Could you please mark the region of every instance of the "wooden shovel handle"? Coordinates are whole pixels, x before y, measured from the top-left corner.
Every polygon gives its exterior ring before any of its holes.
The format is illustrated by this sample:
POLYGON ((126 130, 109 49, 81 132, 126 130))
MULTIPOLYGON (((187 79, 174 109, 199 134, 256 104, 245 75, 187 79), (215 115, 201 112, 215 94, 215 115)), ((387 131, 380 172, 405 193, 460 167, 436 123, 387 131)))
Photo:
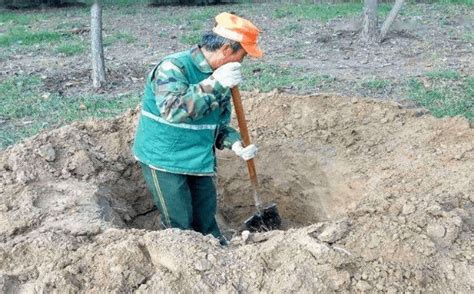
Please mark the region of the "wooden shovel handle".
MULTIPOLYGON (((234 107, 236 114, 239 128, 243 143, 243 148, 251 144, 246 121, 244 111, 241 100, 241 96, 237 86, 231 89, 232 96, 234 107)), ((253 158, 246 161, 251 182, 255 193, 257 193, 258 183, 255 166, 253 158)), ((257 206, 261 203, 257 203, 256 202, 257 206)), ((256 201, 259 202, 261 201, 256 201)))

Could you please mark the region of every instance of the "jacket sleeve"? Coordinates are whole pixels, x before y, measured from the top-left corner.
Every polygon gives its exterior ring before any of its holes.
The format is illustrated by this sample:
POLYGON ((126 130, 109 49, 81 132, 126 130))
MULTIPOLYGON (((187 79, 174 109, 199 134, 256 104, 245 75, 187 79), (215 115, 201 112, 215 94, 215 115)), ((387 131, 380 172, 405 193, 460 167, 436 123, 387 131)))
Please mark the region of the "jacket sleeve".
POLYGON ((233 128, 229 126, 231 119, 232 110, 232 106, 230 96, 230 91, 228 91, 226 97, 221 100, 221 111, 220 120, 217 138, 216 143, 216 148, 221 150, 225 148, 231 149, 232 145, 237 141, 241 141, 241 137, 238 131, 233 128))
POLYGON ((153 88, 157 106, 160 112, 162 118, 172 123, 184 123, 193 121, 201 118, 219 106, 219 101, 226 89, 216 80, 211 76, 197 84, 189 84, 185 76, 184 71, 177 60, 165 60, 156 68, 153 78, 153 88))

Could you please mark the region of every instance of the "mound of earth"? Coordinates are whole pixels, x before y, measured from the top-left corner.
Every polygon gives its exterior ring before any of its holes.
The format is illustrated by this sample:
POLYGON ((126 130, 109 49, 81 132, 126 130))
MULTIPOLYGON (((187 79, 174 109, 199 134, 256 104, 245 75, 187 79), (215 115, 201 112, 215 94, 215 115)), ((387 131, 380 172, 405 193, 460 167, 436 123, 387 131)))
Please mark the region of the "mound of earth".
POLYGON ((45 292, 216 292, 225 293, 248 292, 365 292, 472 292, 474 287, 473 243, 474 213, 474 131, 467 120, 460 118, 435 119, 422 110, 403 109, 397 104, 336 97, 331 95, 291 96, 275 93, 263 94, 245 93, 244 103, 253 137, 260 147, 256 165, 264 201, 276 200, 286 230, 258 233, 241 232, 241 223, 254 212, 251 188, 244 163, 229 151, 219 152, 219 223, 231 239, 230 247, 222 248, 216 239, 192 231, 158 230, 158 214, 145 187, 140 169, 129 152, 139 109, 112 120, 79 122, 30 138, 0 153, 0 290, 4 293, 45 292))

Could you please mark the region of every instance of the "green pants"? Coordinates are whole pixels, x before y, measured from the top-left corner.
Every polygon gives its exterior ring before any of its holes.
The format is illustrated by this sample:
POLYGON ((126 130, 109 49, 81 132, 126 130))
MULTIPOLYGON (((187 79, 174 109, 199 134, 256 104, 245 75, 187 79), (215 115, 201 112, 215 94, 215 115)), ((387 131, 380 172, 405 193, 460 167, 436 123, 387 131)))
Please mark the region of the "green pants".
POLYGON ((152 194, 152 198, 160 213, 161 223, 164 228, 177 228, 185 230, 194 230, 205 235, 211 234, 223 242, 221 233, 219 229, 215 218, 217 206, 217 201, 216 196, 217 192, 213 177, 209 176, 195 176, 170 173, 161 171, 151 168, 147 165, 140 163, 148 187, 152 194))

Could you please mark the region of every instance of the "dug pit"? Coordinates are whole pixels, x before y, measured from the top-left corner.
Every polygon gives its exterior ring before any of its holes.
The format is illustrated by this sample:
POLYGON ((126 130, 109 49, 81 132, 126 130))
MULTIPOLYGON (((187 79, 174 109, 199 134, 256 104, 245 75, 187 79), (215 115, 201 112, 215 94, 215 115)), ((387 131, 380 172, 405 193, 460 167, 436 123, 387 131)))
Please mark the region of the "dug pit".
POLYGON ((422 110, 404 109, 401 105, 325 95, 291 96, 275 93, 245 93, 244 102, 252 139, 259 147, 256 163, 262 200, 276 202, 287 231, 276 231, 244 237, 240 232, 243 221, 255 212, 251 187, 245 164, 229 150, 218 153, 219 225, 233 237, 230 248, 222 249, 214 239, 188 231, 170 230, 158 231, 158 213, 145 186, 139 167, 130 152, 139 108, 113 120, 79 122, 32 137, 0 153, 0 288, 5 292, 37 291, 54 292, 56 288, 71 292, 131 292, 139 289, 143 292, 169 291, 176 292, 275 292, 294 291, 309 292, 386 290, 400 292, 422 289, 433 292, 470 292, 474 285, 468 273, 472 272, 472 237, 474 208, 472 171, 474 167, 474 131, 465 118, 435 119, 422 110))
MULTIPOLYGON (((282 229, 295 228, 330 219, 340 217, 356 204, 363 194, 364 178, 350 172, 350 166, 346 163, 335 160, 335 148, 328 147, 316 149, 302 145, 292 145, 288 142, 286 146, 279 145, 269 148, 261 147, 257 160, 259 181, 259 194, 265 202, 275 201, 283 221, 282 229)), ((159 213, 152 203, 150 194, 146 187, 139 166, 132 163, 122 174, 120 178, 100 185, 97 194, 103 217, 110 220, 112 215, 118 216, 114 223, 121 227, 154 230, 159 229, 159 213)), ((253 195, 245 164, 230 151, 219 154, 219 175, 217 180, 219 193, 219 211, 217 219, 222 230, 237 233, 242 230, 244 221, 256 212, 253 195)))

